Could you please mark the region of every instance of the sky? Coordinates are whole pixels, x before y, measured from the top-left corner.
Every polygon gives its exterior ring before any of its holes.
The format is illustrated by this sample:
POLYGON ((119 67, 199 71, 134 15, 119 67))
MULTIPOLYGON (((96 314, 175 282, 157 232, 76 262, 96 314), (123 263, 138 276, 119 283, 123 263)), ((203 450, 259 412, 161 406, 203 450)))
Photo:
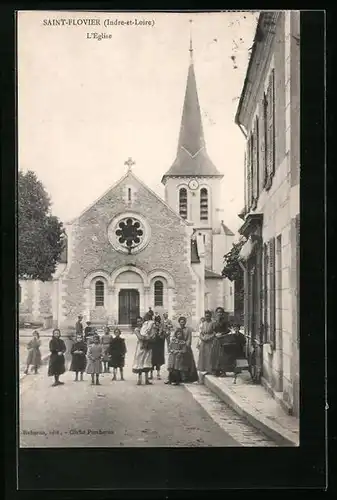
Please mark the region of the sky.
POLYGON ((237 215, 244 206, 244 159, 245 139, 234 120, 246 72, 256 27, 258 12, 178 13, 131 13, 20 11, 18 15, 18 159, 20 171, 33 170, 44 185, 52 201, 52 212, 65 223, 78 215, 126 173, 125 161, 131 156, 135 162, 133 172, 163 198, 165 189, 161 182, 162 175, 172 166, 176 155, 189 61, 189 38, 192 30, 195 71, 207 150, 212 161, 223 174, 221 199, 216 202, 226 225, 236 232, 242 223, 237 215), (137 25, 104 25, 105 21, 137 20, 137 25), (67 19, 69 23, 62 26, 51 26, 46 20, 67 19), (80 25, 83 19, 99 19, 100 25, 80 25), (96 39, 92 33, 104 33, 112 38, 96 39), (151 23, 141 25, 141 20, 151 23))

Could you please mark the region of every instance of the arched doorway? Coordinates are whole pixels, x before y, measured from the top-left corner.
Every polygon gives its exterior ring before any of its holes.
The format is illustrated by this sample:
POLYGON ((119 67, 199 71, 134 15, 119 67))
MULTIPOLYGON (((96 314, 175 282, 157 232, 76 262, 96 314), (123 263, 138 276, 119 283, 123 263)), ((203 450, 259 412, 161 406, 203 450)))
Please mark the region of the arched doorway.
POLYGON ((118 303, 119 301, 118 320, 119 325, 135 325, 137 316, 139 316, 140 312, 140 298, 139 291, 136 289, 124 288, 119 291, 118 303))

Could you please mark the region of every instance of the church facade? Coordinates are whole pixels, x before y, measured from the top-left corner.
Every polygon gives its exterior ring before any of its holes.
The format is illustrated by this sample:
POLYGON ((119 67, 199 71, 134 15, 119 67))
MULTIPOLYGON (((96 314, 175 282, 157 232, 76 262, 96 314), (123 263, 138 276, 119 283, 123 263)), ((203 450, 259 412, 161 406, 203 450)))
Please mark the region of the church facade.
POLYGON ((55 327, 66 328, 74 325, 79 314, 96 324, 107 324, 132 325, 138 315, 142 315, 151 307, 161 313, 166 311, 173 320, 182 315, 188 316, 190 325, 196 325, 206 308, 213 309, 222 305, 228 313, 233 313, 234 301, 232 284, 221 276, 224 254, 230 250, 234 235, 218 217, 220 198, 220 184, 223 177, 209 157, 206 149, 191 49, 191 54, 176 158, 170 169, 161 177, 165 188, 165 200, 161 198, 144 184, 131 170, 131 160, 127 162, 128 171, 119 181, 76 218, 65 226, 67 248, 52 281, 45 283, 26 281, 20 281, 20 315, 28 322, 49 315, 55 327))

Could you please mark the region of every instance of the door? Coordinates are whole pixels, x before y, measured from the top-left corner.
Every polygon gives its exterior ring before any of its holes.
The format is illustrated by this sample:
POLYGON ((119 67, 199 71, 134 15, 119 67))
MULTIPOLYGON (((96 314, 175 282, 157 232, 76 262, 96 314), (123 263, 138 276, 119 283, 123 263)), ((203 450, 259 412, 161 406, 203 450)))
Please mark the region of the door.
POLYGON ((118 323, 122 325, 135 325, 136 319, 140 314, 139 303, 139 291, 135 289, 122 289, 119 293, 119 318, 118 323))

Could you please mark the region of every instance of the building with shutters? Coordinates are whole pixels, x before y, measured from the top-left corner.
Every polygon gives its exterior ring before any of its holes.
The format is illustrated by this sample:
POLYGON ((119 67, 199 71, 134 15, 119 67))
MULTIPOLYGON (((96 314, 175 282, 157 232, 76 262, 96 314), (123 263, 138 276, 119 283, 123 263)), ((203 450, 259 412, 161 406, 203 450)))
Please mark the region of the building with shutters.
POLYGON ((245 329, 249 340, 248 349, 252 357, 255 379, 262 382, 270 392, 282 402, 283 406, 295 415, 299 415, 299 211, 300 144, 300 13, 296 11, 264 12, 260 14, 250 60, 236 116, 236 122, 246 136, 245 177, 245 207, 241 216, 244 220, 239 232, 247 240, 240 253, 245 281, 245 329))
POLYGON ((74 325, 78 315, 95 324, 117 324, 125 326, 131 326, 139 314, 143 315, 150 307, 160 313, 167 311, 171 318, 176 319, 181 315, 187 315, 190 325, 196 325, 206 308, 214 309, 222 305, 229 314, 234 310, 234 296, 231 282, 221 275, 224 254, 231 248, 234 235, 222 220, 218 220, 220 193, 220 185, 223 175, 212 162, 206 149, 195 75, 192 46, 190 46, 190 58, 177 152, 173 164, 162 177, 162 182, 165 187, 164 201, 139 179, 132 171, 132 161, 126 161, 127 173, 71 222, 65 225, 67 237, 67 249, 52 281, 47 283, 20 281, 20 317, 37 319, 43 315, 52 314, 54 325, 64 328, 74 325))

